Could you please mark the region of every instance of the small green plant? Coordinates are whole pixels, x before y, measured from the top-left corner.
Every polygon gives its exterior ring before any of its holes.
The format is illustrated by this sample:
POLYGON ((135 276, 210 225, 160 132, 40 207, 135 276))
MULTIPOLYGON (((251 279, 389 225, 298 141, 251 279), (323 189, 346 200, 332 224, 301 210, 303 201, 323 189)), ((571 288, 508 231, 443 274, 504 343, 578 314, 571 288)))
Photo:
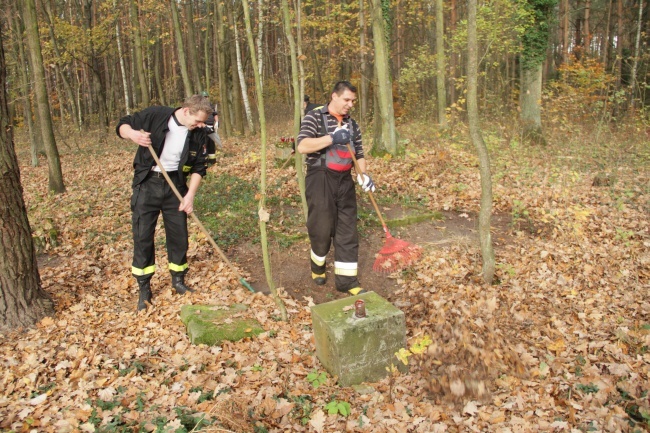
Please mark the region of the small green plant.
POLYGON ((325 407, 328 413, 328 414, 332 415, 339 414, 346 417, 350 414, 350 404, 344 401, 332 400, 325 407))
POLYGON ((254 364, 251 368, 252 371, 259 372, 263 370, 263 368, 262 366, 258 364, 254 364))
POLYGON ((327 381, 327 377, 325 373, 314 370, 307 375, 307 381, 316 389, 327 381))
POLYGON ((295 404, 295 405, 292 411, 295 417, 300 419, 300 424, 305 425, 310 421, 313 405, 311 400, 311 396, 307 395, 301 395, 299 396, 291 396, 291 398, 295 404))
POLYGON ((586 394, 597 393, 599 390, 598 386, 592 383, 588 383, 590 384, 579 384, 575 387, 580 391, 586 393, 586 394))

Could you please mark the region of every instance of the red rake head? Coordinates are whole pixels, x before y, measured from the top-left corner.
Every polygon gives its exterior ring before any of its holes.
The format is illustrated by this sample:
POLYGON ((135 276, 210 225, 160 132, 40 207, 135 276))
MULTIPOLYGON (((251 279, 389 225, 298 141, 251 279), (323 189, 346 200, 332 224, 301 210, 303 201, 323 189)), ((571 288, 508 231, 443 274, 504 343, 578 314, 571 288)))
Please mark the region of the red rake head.
POLYGON ((391 236, 390 233, 386 232, 386 240, 384 245, 379 252, 373 266, 373 271, 380 273, 391 273, 402 269, 416 262, 420 257, 422 253, 421 247, 411 243, 397 239, 391 236))

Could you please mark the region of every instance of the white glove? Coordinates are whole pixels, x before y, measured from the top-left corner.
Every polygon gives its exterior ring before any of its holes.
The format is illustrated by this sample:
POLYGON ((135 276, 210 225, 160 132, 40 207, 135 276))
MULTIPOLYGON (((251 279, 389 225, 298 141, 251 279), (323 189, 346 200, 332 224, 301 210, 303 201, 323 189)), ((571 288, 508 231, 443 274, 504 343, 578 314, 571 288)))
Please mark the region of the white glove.
POLYGON ((370 176, 364 173, 362 174, 358 174, 357 177, 357 181, 364 191, 365 192, 374 192, 376 188, 374 183, 370 176))

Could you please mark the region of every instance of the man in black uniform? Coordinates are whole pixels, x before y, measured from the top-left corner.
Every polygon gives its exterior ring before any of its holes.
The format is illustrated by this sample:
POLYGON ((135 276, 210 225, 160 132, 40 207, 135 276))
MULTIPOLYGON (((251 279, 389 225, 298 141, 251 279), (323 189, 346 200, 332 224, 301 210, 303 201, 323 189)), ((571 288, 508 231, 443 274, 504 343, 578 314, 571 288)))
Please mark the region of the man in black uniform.
POLYGON ((207 142, 208 138, 204 129, 205 123, 212 109, 207 99, 198 94, 188 98, 180 108, 154 106, 121 118, 115 130, 119 137, 129 139, 139 145, 133 162, 134 172, 131 203, 134 249, 132 273, 138 282, 140 294, 137 309, 142 310, 147 307, 145 302, 151 303, 152 295, 150 281, 155 271, 155 257, 154 234, 159 214, 162 212, 165 230, 169 267, 172 277, 172 286, 180 295, 192 290, 185 283, 184 277, 188 270, 187 255, 188 244, 187 215, 193 211, 193 202, 202 178, 206 174, 207 142), (150 144, 158 156, 161 164, 184 199, 180 202, 166 181, 149 150, 150 144))
POLYGON ((340 81, 334 87, 329 104, 308 112, 302 120, 300 133, 298 137, 298 151, 302 154, 307 154, 306 197, 308 204, 308 218, 307 225, 311 246, 311 268, 313 281, 318 285, 326 284, 326 268, 325 261, 333 239, 335 251, 335 282, 337 290, 355 295, 365 292, 360 286, 357 276, 358 246, 356 195, 351 170, 353 163, 347 144, 351 143, 361 172, 357 174, 357 180, 365 191, 375 191, 373 180, 366 173, 366 163, 363 152, 361 134, 358 124, 348 115, 356 99, 356 88, 347 81, 340 81))

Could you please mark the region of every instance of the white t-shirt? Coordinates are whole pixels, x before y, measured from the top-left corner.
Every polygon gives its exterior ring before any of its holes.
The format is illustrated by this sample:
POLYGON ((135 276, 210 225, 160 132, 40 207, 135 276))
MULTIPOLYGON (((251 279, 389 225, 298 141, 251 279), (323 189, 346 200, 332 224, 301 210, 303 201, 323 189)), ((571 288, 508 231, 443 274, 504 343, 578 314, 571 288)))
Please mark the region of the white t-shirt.
MULTIPOLYGON (((161 164, 166 171, 176 171, 179 169, 179 165, 182 153, 189 130, 178 122, 175 115, 172 115, 169 120, 168 125, 169 131, 167 132, 162 153, 159 158, 161 164)), ((162 170, 157 166, 152 169, 158 172, 162 170)))

